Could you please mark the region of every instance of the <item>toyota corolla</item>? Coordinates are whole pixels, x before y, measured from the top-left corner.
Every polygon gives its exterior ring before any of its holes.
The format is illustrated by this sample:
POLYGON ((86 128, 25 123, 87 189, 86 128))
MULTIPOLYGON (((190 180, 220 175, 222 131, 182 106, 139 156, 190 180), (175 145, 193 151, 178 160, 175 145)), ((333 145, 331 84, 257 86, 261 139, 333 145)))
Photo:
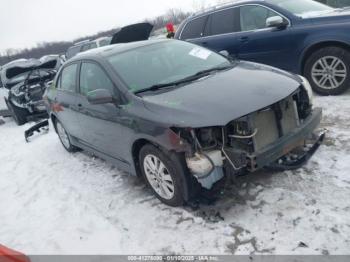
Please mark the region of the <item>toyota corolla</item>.
POLYGON ((52 86, 46 93, 50 116, 59 138, 65 149, 71 152, 78 148, 86 150, 114 163, 121 169, 135 175, 143 176, 146 182, 161 201, 172 206, 178 206, 195 196, 198 188, 210 189, 222 179, 244 172, 253 172, 264 167, 283 169, 297 168, 307 161, 323 139, 323 135, 315 136, 315 131, 321 120, 321 109, 312 107, 312 92, 308 81, 301 77, 267 66, 255 63, 232 60, 223 55, 190 43, 176 40, 152 40, 114 45, 96 49, 80 54, 68 61, 60 70, 52 86))

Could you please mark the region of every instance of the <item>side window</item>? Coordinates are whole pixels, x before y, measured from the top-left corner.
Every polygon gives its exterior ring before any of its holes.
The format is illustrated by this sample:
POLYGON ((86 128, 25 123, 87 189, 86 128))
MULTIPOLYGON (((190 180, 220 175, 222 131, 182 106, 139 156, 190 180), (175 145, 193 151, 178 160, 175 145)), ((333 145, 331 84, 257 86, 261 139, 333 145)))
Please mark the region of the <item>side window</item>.
POLYGON ((109 77, 106 74, 101 68, 100 66, 94 63, 83 62, 81 67, 80 80, 80 92, 81 94, 86 96, 90 91, 93 91, 99 89, 105 89, 110 90, 111 94, 115 94, 115 89, 113 84, 109 77))
POLYGON ((247 6, 240 7, 240 19, 241 31, 246 31, 262 29, 266 28, 266 22, 267 18, 275 16, 279 16, 276 12, 272 11, 269 9, 261 6, 251 5, 245 5, 247 6))
POLYGON ((235 9, 232 8, 214 13, 210 16, 209 35, 216 35, 220 34, 231 33, 237 31, 235 26, 234 10, 235 9))
POLYGON ((68 59, 74 56, 78 53, 79 53, 80 49, 80 46, 74 46, 72 48, 71 46, 68 50, 67 49, 66 56, 68 59))
POLYGON ((104 39, 100 41, 99 44, 100 47, 109 45, 111 40, 109 39, 104 39))
POLYGON ((97 46, 96 42, 92 42, 91 44, 90 42, 90 49, 98 48, 97 47, 97 46))
POLYGON ((185 39, 198 38, 202 36, 203 34, 204 29, 208 16, 204 16, 195 19, 186 24, 184 29, 181 35, 181 39, 185 39))
POLYGON ((89 50, 91 48, 89 43, 84 45, 83 45, 81 49, 81 52, 89 50))
POLYGON ((76 88, 76 76, 78 64, 73 64, 68 66, 63 69, 60 77, 58 83, 58 88, 65 91, 75 92, 76 88))

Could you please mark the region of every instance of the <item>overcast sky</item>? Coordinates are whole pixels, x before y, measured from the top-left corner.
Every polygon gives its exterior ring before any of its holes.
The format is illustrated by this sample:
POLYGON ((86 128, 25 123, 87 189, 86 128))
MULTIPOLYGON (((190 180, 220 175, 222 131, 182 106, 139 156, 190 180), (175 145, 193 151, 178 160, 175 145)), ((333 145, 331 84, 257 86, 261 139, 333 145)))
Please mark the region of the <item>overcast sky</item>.
POLYGON ((19 48, 32 47, 41 42, 69 40, 106 30, 136 22, 162 14, 171 8, 180 8, 183 10, 191 10, 202 1, 206 4, 209 4, 216 0, 0 0, 0 53, 10 48, 19 48))

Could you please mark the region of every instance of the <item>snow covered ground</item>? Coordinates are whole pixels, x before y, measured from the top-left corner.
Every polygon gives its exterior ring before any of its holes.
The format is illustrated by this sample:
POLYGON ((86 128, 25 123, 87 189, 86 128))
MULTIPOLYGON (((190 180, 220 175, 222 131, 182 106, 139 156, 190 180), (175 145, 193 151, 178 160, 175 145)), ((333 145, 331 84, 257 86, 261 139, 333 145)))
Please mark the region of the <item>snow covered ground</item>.
POLYGON ((216 254, 350 254, 350 93, 337 97, 316 97, 314 104, 324 108, 323 127, 330 129, 325 143, 305 167, 294 172, 273 173, 263 172, 239 178, 231 188, 227 188, 219 201, 212 205, 202 205, 196 210, 189 207, 171 208, 159 202, 143 184, 136 178, 120 172, 110 164, 82 152, 70 154, 64 150, 52 128, 48 134, 34 137, 31 143, 25 143, 23 134, 28 125, 19 128, 10 117, 5 120, 5 124, 0 126, 0 243, 28 254, 216 254))

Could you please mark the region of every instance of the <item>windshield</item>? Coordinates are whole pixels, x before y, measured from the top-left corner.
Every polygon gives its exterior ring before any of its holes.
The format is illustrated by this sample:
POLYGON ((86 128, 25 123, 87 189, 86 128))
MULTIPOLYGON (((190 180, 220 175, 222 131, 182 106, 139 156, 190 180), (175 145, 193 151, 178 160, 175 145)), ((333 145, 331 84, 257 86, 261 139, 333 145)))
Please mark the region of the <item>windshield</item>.
POLYGON ((311 0, 268 0, 269 2, 274 4, 292 13, 297 16, 303 17, 315 15, 315 16, 323 13, 327 13, 332 11, 335 10, 331 7, 321 3, 311 0))
POLYGON ((117 54, 108 58, 110 63, 132 92, 136 92, 152 86, 177 81, 193 75, 200 71, 218 67, 223 67, 231 65, 230 61, 222 56, 201 47, 185 42, 174 40, 170 40, 141 47, 117 54))

